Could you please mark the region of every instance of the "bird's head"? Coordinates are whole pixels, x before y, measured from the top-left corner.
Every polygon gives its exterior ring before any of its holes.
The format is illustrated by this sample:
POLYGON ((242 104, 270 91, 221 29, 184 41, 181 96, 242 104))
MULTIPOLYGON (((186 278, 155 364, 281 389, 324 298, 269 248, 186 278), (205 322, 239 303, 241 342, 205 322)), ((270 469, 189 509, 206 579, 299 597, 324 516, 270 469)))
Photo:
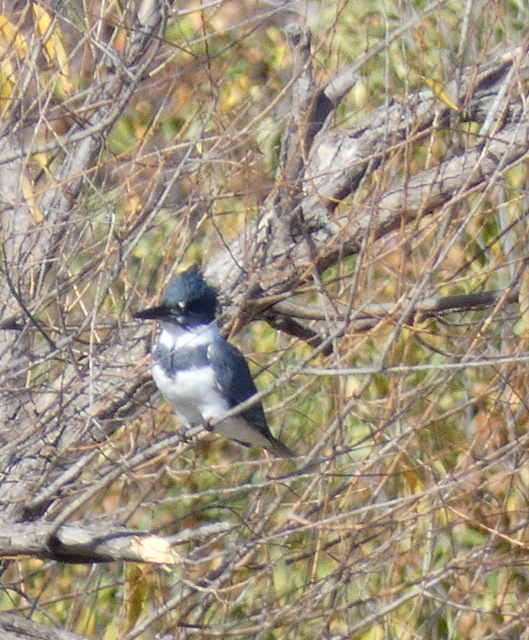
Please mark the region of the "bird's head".
POLYGON ((162 296, 161 305, 149 308, 134 314, 134 317, 142 319, 150 319, 177 324, 183 327, 195 327, 213 322, 217 308, 217 292, 206 283, 197 267, 193 266, 180 274, 173 279, 162 296))

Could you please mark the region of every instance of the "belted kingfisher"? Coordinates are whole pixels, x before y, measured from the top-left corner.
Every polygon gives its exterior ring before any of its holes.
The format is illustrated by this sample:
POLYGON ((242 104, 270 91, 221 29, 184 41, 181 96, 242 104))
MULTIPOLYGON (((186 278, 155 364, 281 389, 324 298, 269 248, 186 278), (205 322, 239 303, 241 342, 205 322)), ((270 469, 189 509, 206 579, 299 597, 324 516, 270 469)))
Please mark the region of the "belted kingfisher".
MULTIPOLYGON (((234 346, 222 338, 215 322, 217 303, 217 292, 205 282, 199 270, 194 266, 174 278, 162 297, 161 304, 134 314, 135 318, 159 320, 162 328, 152 353, 153 361, 152 372, 156 385, 187 426, 203 425, 207 429, 211 421, 219 420, 226 412, 249 398, 257 392, 247 363, 242 353, 234 346)), ((269 450, 274 456, 290 457, 295 455, 289 448, 272 436, 267 423, 262 403, 257 401, 253 406, 232 417, 220 421, 214 428, 216 432, 245 446, 259 446, 269 450)))

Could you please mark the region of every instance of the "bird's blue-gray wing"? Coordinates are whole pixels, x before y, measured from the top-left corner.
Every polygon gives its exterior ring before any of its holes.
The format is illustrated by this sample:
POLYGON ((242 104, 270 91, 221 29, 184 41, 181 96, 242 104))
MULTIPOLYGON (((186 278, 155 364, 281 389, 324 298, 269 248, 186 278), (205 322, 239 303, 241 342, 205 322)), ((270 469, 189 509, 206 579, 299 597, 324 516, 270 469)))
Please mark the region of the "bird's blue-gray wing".
MULTIPOLYGON (((218 385, 229 404, 231 409, 246 400, 257 392, 246 360, 238 349, 224 340, 219 340, 207 346, 208 359, 214 370, 218 385)), ((267 423, 263 407, 261 402, 258 402, 251 407, 240 413, 244 418, 259 431, 268 438, 272 438, 267 423)))

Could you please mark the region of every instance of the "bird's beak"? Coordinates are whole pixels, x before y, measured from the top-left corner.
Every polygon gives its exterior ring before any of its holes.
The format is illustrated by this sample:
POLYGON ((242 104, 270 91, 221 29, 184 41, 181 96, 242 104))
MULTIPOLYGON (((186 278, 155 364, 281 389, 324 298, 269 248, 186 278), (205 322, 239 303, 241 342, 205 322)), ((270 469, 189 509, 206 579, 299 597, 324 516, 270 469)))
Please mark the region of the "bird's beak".
POLYGON ((162 305, 154 307, 148 308, 133 314, 133 317, 140 319, 160 320, 167 317, 169 315, 169 311, 165 305, 162 305))

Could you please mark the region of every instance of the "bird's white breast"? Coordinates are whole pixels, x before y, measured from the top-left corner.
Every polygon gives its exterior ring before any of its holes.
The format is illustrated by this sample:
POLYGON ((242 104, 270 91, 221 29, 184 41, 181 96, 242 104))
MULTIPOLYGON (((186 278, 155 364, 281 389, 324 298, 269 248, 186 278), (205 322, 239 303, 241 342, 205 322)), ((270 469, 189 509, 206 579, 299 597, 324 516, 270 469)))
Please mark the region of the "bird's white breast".
MULTIPOLYGON (((210 421, 220 418, 229 408, 218 387, 213 369, 209 366, 200 367, 177 371, 170 376, 160 364, 154 363, 152 370, 153 377, 159 389, 185 423, 189 425, 205 424, 210 421)), ((187 330, 175 325, 164 323, 159 339, 159 344, 169 349, 178 349, 184 347, 194 347, 212 343, 218 336, 218 329, 215 324, 187 330)))
POLYGON ((171 404, 183 421, 190 425, 204 424, 220 417, 228 410, 227 404, 218 390, 213 370, 210 366, 176 372, 173 376, 169 376, 160 364, 154 364, 152 371, 154 380, 162 393, 171 404))

